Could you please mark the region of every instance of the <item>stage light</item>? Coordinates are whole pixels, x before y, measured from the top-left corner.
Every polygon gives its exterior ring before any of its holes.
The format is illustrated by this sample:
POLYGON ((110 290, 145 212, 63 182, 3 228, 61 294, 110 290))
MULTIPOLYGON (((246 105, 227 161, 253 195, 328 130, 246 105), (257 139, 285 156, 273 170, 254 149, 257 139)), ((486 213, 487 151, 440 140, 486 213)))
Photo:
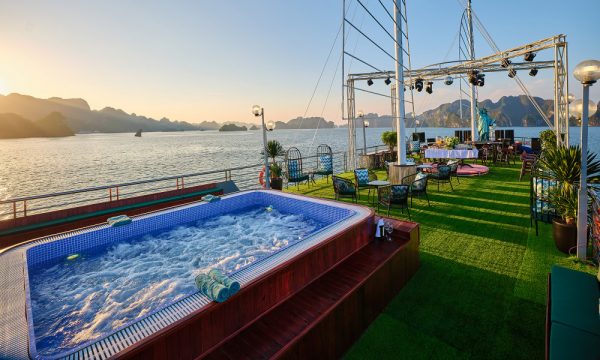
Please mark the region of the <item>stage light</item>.
POLYGON ((451 76, 447 76, 445 79, 444 83, 447 85, 452 85, 453 83, 453 78, 451 76))
POLYGON ((515 70, 514 69, 510 69, 508 73, 508 75, 510 78, 514 78, 516 75, 517 74, 515 70))
POLYGON ((512 63, 511 60, 507 59, 508 58, 503 58, 501 61, 501 67, 506 68, 512 63))
POLYGON ((479 72, 477 70, 473 70, 468 73, 468 79, 469 83, 473 85, 477 85, 477 76, 479 72))
POLYGON ((420 78, 415 81, 415 87, 418 92, 421 92, 423 89, 423 79, 420 79, 420 78))
POLYGON ((528 62, 529 62, 533 61, 536 56, 536 53, 532 52, 529 52, 524 55, 524 60, 528 62))
POLYGON ((373 85, 373 80, 372 79, 368 79, 367 81, 367 85, 369 86, 373 85))
POLYGON ((538 71, 539 70, 535 67, 531 68, 531 69, 529 73, 529 75, 533 77, 537 75, 538 71))
POLYGON ((390 85, 391 81, 390 77, 386 77, 388 78, 383 82, 387 85, 390 85))
POLYGON ((433 87, 433 82, 429 81, 431 82, 427 82, 426 90, 425 90, 428 94, 432 94, 433 90, 432 85, 433 87))
POLYGON ((475 85, 482 87, 485 85, 485 74, 482 73, 477 75, 477 84, 475 85))

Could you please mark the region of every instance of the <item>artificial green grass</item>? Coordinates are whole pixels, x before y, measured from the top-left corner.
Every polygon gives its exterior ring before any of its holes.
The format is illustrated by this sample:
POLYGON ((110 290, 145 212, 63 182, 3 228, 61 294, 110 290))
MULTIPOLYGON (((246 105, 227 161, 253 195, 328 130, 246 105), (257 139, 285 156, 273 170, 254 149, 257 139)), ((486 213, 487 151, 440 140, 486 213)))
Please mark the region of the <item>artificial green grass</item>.
MULTIPOLYGON (((489 174, 481 177, 461 178, 460 184, 454 183, 454 192, 446 184, 437 192, 437 186, 429 184, 428 191, 431 203, 429 208, 425 199, 415 199, 410 209, 412 220, 420 224, 421 244, 420 250, 421 266, 416 274, 347 353, 346 359, 541 359, 544 355, 546 277, 553 263, 590 272, 594 270, 573 262, 555 248, 552 238, 550 225, 539 223, 539 236, 535 236, 535 227, 530 227, 529 208, 529 180, 518 181, 519 166, 512 167, 492 167, 489 174)), ((329 199, 334 197, 331 181, 318 180, 316 185, 295 187, 286 190, 329 199)), ((407 219, 406 211, 392 210, 389 216, 407 219)), ((360 204, 367 205, 367 190, 361 190, 360 204)), ((378 172, 379 178, 385 178, 385 172, 378 172)), ((353 178, 350 172, 343 177, 353 178)))

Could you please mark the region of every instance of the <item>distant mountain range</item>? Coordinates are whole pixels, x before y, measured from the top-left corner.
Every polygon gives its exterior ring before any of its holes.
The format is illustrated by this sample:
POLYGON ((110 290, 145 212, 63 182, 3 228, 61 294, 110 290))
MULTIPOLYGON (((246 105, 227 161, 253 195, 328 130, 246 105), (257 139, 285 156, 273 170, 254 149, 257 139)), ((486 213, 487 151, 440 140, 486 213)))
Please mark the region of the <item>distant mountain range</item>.
MULTIPOLYGON (((545 126, 547 125, 526 96, 521 96, 506 96, 502 97, 496 102, 489 100, 484 100, 479 102, 479 106, 487 109, 490 117, 496 120, 497 127, 530 127, 545 126)), ((463 113, 462 121, 460 115, 460 99, 451 103, 443 104, 434 109, 426 111, 415 117, 419 121, 421 127, 470 127, 470 102, 462 99, 463 113)), ((392 127, 393 118, 388 115, 379 116, 378 114, 371 113, 365 115, 365 119, 369 120, 371 127, 381 127, 383 128, 392 127)), ((538 97, 533 97, 536 102, 544 112, 551 122, 554 120, 554 100, 545 100, 538 97)), ((589 124, 592 126, 600 126, 600 114, 597 112, 590 120, 589 124)), ((577 120, 573 117, 570 121, 571 125, 577 125, 577 120)), ((596 105, 600 108, 600 102, 596 105)))
MULTIPOLYGON (((200 123, 192 123, 164 118, 158 120, 133 113, 129 114, 122 110, 110 107, 106 107, 101 110, 92 110, 84 99, 64 99, 55 97, 44 99, 14 93, 4 96, 0 94, 0 138, 43 137, 69 136, 75 133, 102 133, 135 132, 141 128, 144 132, 162 131, 218 130, 225 124, 232 124, 252 130, 257 128, 254 124, 234 121, 219 123, 212 121, 204 121, 200 123)), ((504 96, 496 102, 484 100, 479 103, 501 127, 545 126, 545 122, 525 96, 504 96)), ((463 118, 460 118, 460 100, 450 103, 443 104, 434 109, 426 111, 416 117, 422 127, 469 127, 469 102, 462 100, 463 118)), ((298 129, 333 128, 337 126, 331 121, 327 121, 322 117, 297 117, 286 122, 276 121, 276 129, 298 129)), ((381 128, 391 128, 393 120, 390 115, 365 114, 370 123, 370 127, 381 128)), ((533 98, 552 122, 554 116, 553 101, 537 98, 533 98)), ((590 126, 600 126, 600 114, 596 113, 590 120, 590 126)), ((575 126, 578 122, 573 118, 570 123, 575 126)))

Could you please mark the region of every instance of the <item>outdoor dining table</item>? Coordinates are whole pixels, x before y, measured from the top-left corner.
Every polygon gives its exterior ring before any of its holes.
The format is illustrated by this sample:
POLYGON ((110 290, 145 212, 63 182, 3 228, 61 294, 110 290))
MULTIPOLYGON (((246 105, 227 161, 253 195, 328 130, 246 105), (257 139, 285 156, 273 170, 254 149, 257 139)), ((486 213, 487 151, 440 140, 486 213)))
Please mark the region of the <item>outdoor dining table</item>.
POLYGON ((474 159, 478 158, 478 149, 445 149, 433 148, 429 148, 425 150, 425 158, 434 159, 474 159))
MULTIPOLYGON (((377 195, 377 200, 378 198, 378 191, 379 187, 386 186, 392 184, 388 181, 380 180, 376 180, 368 182, 368 185, 376 189, 376 195, 373 196, 373 200, 375 200, 377 195)), ((375 203, 375 201, 372 202, 375 203)))

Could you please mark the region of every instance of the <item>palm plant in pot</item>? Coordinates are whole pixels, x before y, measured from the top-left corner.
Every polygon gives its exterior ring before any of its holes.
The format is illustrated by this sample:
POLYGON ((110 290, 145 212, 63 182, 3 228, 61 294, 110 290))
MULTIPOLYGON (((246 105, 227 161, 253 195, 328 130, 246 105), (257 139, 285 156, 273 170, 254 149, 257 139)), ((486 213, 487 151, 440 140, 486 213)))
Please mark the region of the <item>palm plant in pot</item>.
POLYGON ((267 156, 271 159, 270 170, 270 185, 272 189, 282 190, 283 180, 281 176, 282 174, 282 169, 280 165, 276 162, 276 157, 285 155, 285 152, 280 142, 276 140, 268 140, 266 148, 267 156))
MULTIPOLYGON (((576 226, 577 210, 577 194, 581 171, 581 149, 577 146, 567 147, 563 146, 545 148, 539 160, 542 167, 553 173, 556 181, 556 185, 550 193, 550 202, 557 212, 560 217, 553 220, 553 235, 555 243, 558 249, 566 253, 571 249, 576 246, 577 240, 577 230, 576 226)), ((592 183, 600 181, 600 162, 594 153, 587 153, 588 171, 587 182, 592 183)))

